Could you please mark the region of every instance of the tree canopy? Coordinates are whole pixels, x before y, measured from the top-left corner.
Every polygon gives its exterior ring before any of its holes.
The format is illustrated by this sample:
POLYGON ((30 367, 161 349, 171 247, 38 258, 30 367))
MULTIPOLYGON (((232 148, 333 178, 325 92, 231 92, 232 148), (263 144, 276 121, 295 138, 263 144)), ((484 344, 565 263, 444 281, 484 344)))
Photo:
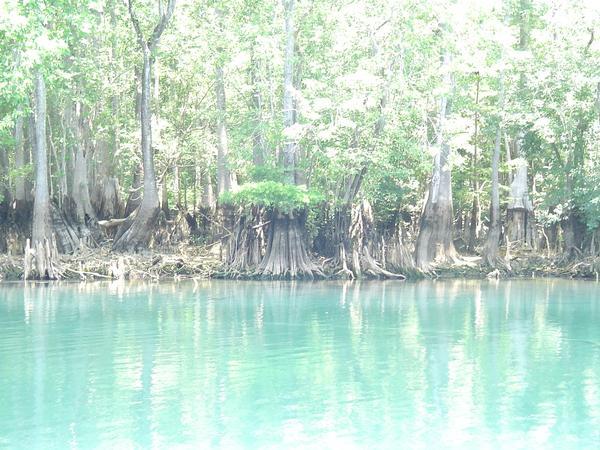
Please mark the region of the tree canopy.
MULTIPOLYGON (((93 222, 127 218, 145 222, 146 230, 135 239, 143 248, 162 221, 152 213, 145 218, 142 198, 149 203, 148 176, 154 177, 159 199, 150 203, 165 214, 167 222, 178 214, 189 214, 193 233, 204 234, 203 241, 232 239, 235 227, 257 230, 257 261, 264 257, 278 218, 299 219, 298 232, 312 257, 331 258, 344 273, 382 275, 375 267, 401 273, 414 265, 413 248, 426 227, 443 223, 445 238, 461 255, 486 253, 494 178, 498 187, 501 235, 491 240, 499 246, 514 246, 516 240, 541 252, 571 255, 600 252, 600 4, 570 0, 508 0, 360 1, 156 0, 3 0, 0 4, 0 187, 5 225, 14 224, 16 204, 31 209, 35 156, 36 75, 45 80, 47 161, 49 197, 66 222, 83 223, 89 230, 86 246, 134 233, 128 227, 111 236, 93 222), (200 213, 221 226, 195 229, 200 213), (147 81, 149 126, 144 125, 144 86, 147 81), (495 150, 498 155, 496 179, 492 162, 495 150), (82 184, 89 200, 78 193, 82 184)), ((434 250, 415 262, 422 270, 455 254, 440 251, 440 230, 422 236, 434 250)), ((238 251, 248 242, 226 244, 238 251)))

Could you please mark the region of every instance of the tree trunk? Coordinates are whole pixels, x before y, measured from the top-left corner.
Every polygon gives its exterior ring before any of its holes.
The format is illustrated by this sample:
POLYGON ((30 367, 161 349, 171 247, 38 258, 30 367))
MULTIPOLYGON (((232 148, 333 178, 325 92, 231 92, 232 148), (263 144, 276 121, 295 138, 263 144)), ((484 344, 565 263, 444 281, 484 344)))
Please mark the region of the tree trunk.
POLYGON ((305 232, 305 218, 302 212, 286 214, 273 210, 268 216, 270 221, 267 237, 267 247, 257 272, 260 277, 276 279, 298 279, 307 278, 311 279, 317 276, 323 276, 322 272, 314 263, 308 253, 305 232))
MULTIPOLYGON (((502 140, 502 117, 499 115, 497 126, 491 167, 492 171, 491 176, 490 220, 490 223, 484 251, 484 256, 486 261, 490 266, 495 268, 499 260, 499 248, 501 231, 500 212, 499 175, 500 156, 502 140)), ((502 114, 504 109, 504 75, 501 71, 499 83, 499 93, 498 106, 499 114, 502 114)))
MULTIPOLYGON (((32 100, 32 111, 28 117, 27 136, 26 140, 28 144, 25 151, 25 165, 30 165, 32 168, 32 172, 34 172, 34 157, 36 145, 35 120, 35 115, 34 108, 35 110, 34 100, 32 100)), ((34 197, 34 181, 35 175, 34 173, 32 179, 26 178, 25 181, 25 195, 27 202, 33 203, 34 197)))
POLYGON ((11 190, 9 173, 10 171, 8 153, 8 148, 0 148, 0 204, 8 205, 11 203, 11 199, 12 195, 11 190))
POLYGON ((584 238, 586 234, 586 225, 576 210, 572 209, 568 213, 568 215, 561 225, 563 231, 565 256, 569 259, 573 259, 582 255, 582 250, 584 238))
POLYGON ((225 216, 233 217, 237 216, 237 222, 228 225, 233 235, 229 241, 227 268, 230 277, 235 278, 244 276, 250 273, 258 267, 261 261, 261 252, 263 245, 265 224, 261 222, 263 215, 261 207, 253 206, 248 214, 241 210, 225 216))
POLYGON ((210 174, 208 168, 201 169, 198 165, 198 171, 197 173, 200 179, 200 183, 202 191, 200 198, 200 202, 198 206, 202 209, 212 212, 214 212, 216 203, 214 193, 213 184, 210 178, 210 174))
POLYGON ((19 209, 26 203, 27 199, 26 193, 25 180, 22 172, 23 172, 25 165, 25 156, 23 124, 23 107, 19 104, 15 125, 15 167, 17 171, 17 174, 15 178, 15 197, 17 210, 19 209))
MULTIPOLYGON (((364 275, 379 278, 405 278, 401 275, 385 270, 385 255, 381 258, 381 262, 377 262, 374 257, 374 247, 378 245, 382 251, 387 244, 383 242, 379 243, 374 230, 373 216, 370 203, 365 200, 355 203, 368 168, 367 163, 363 163, 359 171, 347 177, 344 181, 338 197, 342 201, 334 208, 333 219, 333 228, 331 241, 336 248, 328 248, 328 254, 333 255, 334 265, 339 269, 338 274, 352 279, 364 275)), ((381 75, 387 79, 379 102, 379 117, 374 126, 373 137, 376 145, 384 130, 386 123, 386 111, 389 95, 389 89, 392 78, 392 67, 390 63, 386 70, 382 68, 381 75)), ((392 243, 393 248, 399 249, 404 245, 400 241, 392 243)), ((374 53, 378 50, 376 46, 374 53)))
POLYGON ((476 88, 475 107, 474 129, 472 167, 472 183, 473 195, 470 220, 469 229, 468 250, 472 252, 474 251, 478 240, 481 226, 481 213, 479 193, 478 154, 478 125, 479 117, 478 113, 479 103, 479 95, 480 81, 479 74, 477 74, 476 88))
POLYGON ((415 272, 415 265, 413 257, 414 248, 411 248, 411 241, 408 231, 409 227, 404 223, 400 213, 394 224, 395 225, 385 251, 384 258, 387 267, 391 270, 398 271, 404 274, 415 272))
POLYGON ((265 143, 262 130, 263 114, 262 97, 259 82, 259 70, 258 63, 255 57, 254 48, 252 48, 251 67, 251 83, 253 91, 252 92, 252 104, 254 111, 253 151, 253 161, 255 168, 264 165, 265 161, 265 143))
MULTIPOLYGON (((506 232, 509 243, 517 243, 535 247, 535 226, 533 206, 530 200, 528 182, 528 164, 522 152, 522 146, 525 134, 521 129, 514 142, 516 159, 511 162, 514 168, 510 189, 509 199, 507 207, 507 215, 506 232)), ((529 41, 529 34, 528 11, 530 7, 527 0, 519 0, 519 38, 518 47, 521 52, 527 50, 529 41)), ((518 92, 520 97, 525 98, 525 72, 521 71, 519 75, 518 92)))
POLYGON ((521 133, 515 142, 516 152, 518 157, 510 162, 514 167, 513 178, 510 187, 510 191, 507 209, 507 237, 510 243, 520 243, 533 247, 535 244, 535 238, 534 215, 533 206, 529 198, 528 187, 528 166, 527 161, 521 156, 521 146, 524 135, 521 133))
POLYGON ((141 145, 144 177, 142 199, 140 205, 118 231, 112 248, 120 251, 135 251, 148 246, 159 211, 159 201, 153 157, 150 99, 151 65, 150 49, 146 45, 143 50, 142 92, 141 101, 141 145))
MULTIPOLYGON (((420 222, 420 227, 415 250, 415 263, 419 269, 428 269, 434 261, 444 262, 455 261, 457 256, 452 237, 453 223, 452 188, 451 181, 450 148, 446 142, 444 127, 449 108, 447 95, 444 95, 441 100, 437 131, 437 152, 434 158, 433 172, 429 190, 420 222)), ((447 93, 451 91, 452 80, 449 69, 450 55, 446 52, 443 58, 442 68, 445 72, 445 82, 447 93)))
POLYGON ((582 218, 582 214, 577 207, 574 200, 574 190, 581 187, 580 171, 584 164, 585 142, 584 133, 588 125, 583 118, 580 118, 575 134, 575 141, 569 154, 567 165, 564 167, 566 183, 565 202, 568 206, 566 211, 566 215, 561 224, 563 232, 565 248, 564 249, 566 258, 571 259, 581 255, 583 248, 583 242, 586 232, 585 222, 582 218))
POLYGON ((139 208, 142 198, 143 176, 143 169, 141 164, 135 164, 132 168, 132 181, 127 200, 125 206, 124 217, 128 217, 139 208))
POLYGON ((51 241, 53 229, 52 231, 51 209, 48 182, 48 165, 46 138, 46 94, 45 81, 42 73, 38 70, 35 75, 35 149, 34 154, 35 176, 35 194, 33 210, 32 237, 32 243, 34 247, 40 243, 44 244, 47 241, 51 241))
MULTIPOLYGON (((269 223, 266 235, 266 250, 261 262, 257 269, 256 275, 267 278, 285 279, 310 278, 323 275, 322 271, 313 262, 308 252, 305 229, 306 211, 297 211, 286 213, 276 210, 268 212, 267 218, 269 223)), ((294 12, 295 0, 283 0, 285 15, 285 22, 286 42, 284 60, 284 85, 283 106, 284 126, 287 130, 295 124, 295 120, 293 94, 294 90, 293 85, 295 42, 294 12)), ((293 136, 287 135, 284 145, 283 164, 285 182, 289 184, 296 184, 297 143, 293 136)))
POLYGON ((75 113, 72 128, 74 131, 75 158, 71 194, 71 198, 73 202, 73 210, 70 214, 75 221, 79 237, 87 245, 94 245, 95 243, 92 235, 98 231, 96 214, 91 202, 88 178, 88 170, 86 145, 86 141, 83 131, 84 127, 82 113, 82 106, 80 102, 75 105, 75 113))
POLYGON ((177 161, 172 162, 173 183, 172 187, 173 189, 173 193, 177 209, 182 206, 181 199, 180 176, 179 166, 177 161))
POLYGON ((160 186, 160 208, 166 219, 169 219, 170 214, 168 198, 168 188, 167 177, 166 179, 167 174, 165 173, 161 181, 160 186))
POLYGON ((498 260, 500 237, 501 232, 500 213, 499 186, 499 167, 501 140, 501 126, 499 122, 496 131, 495 143, 492 158, 491 202, 490 211, 490 224, 486 243, 485 254, 486 262, 492 267, 496 267, 498 260))
MULTIPOLYGON (((284 82, 283 105, 284 126, 287 131, 295 124, 294 95, 294 81, 295 25, 294 20, 295 10, 295 0, 283 0, 285 12, 285 23, 286 41, 284 61, 284 82)), ((296 184, 297 141, 288 135, 285 140, 283 152, 283 165, 285 181, 290 184, 296 184)))
MULTIPOLYGON (((114 168, 113 155, 118 154, 120 143, 119 118, 119 98, 114 94, 110 100, 110 105, 112 116, 112 121, 110 143, 105 138, 98 143, 99 165, 97 170, 92 201, 97 217, 102 220, 109 220, 122 217, 124 208, 120 194, 119 180, 114 173, 114 168)), ((111 0, 109 7, 110 9, 110 23, 112 27, 116 27, 117 21, 115 12, 116 4, 116 0, 111 0)), ((111 39, 111 47, 110 59, 113 64, 117 58, 117 43, 114 34, 111 39)), ((136 108, 138 103, 136 90, 136 108)))
MULTIPOLYGON (((352 203, 350 212, 347 208, 336 210, 334 214, 335 237, 333 242, 339 242, 339 247, 337 253, 337 266, 341 266, 337 274, 352 279, 364 276, 376 278, 388 278, 405 279, 404 275, 393 273, 385 269, 382 263, 378 263, 373 256, 375 253, 374 248, 378 241, 376 236, 372 210, 370 203, 363 199, 356 204, 352 203)), ((380 259, 385 262, 385 255, 380 259)))
POLYGON ((151 111, 150 105, 151 99, 151 76, 152 54, 155 50, 159 40, 172 15, 175 5, 175 0, 169 0, 165 13, 160 11, 160 19, 153 31, 150 39, 146 40, 143 35, 139 22, 132 8, 132 0, 128 0, 128 7, 129 12, 143 55, 142 84, 142 90, 140 110, 141 134, 141 143, 144 179, 143 186, 143 198, 139 207, 119 229, 115 238, 113 249, 121 251, 135 251, 147 247, 151 239, 159 212, 159 201, 153 157, 152 140, 151 111))
POLYGON ((24 257, 25 279, 58 279, 60 275, 57 265, 57 253, 56 242, 53 232, 52 207, 50 200, 49 187, 47 146, 46 137, 46 90, 44 77, 39 69, 35 73, 34 93, 35 129, 34 165, 35 169, 35 193, 33 209, 32 232, 32 241, 27 240, 24 257))
POLYGON ((215 68, 215 89, 217 104, 217 133, 218 137, 217 152, 217 195, 219 196, 226 192, 230 192, 237 184, 235 176, 231 171, 229 165, 229 153, 226 123, 226 102, 222 64, 220 61, 215 68))
POLYGON ((103 220, 108 220, 121 217, 123 213, 123 207, 120 195, 120 189, 118 180, 113 174, 107 142, 99 142, 98 149, 100 160, 96 173, 96 179, 94 193, 92 201, 97 218, 103 220))

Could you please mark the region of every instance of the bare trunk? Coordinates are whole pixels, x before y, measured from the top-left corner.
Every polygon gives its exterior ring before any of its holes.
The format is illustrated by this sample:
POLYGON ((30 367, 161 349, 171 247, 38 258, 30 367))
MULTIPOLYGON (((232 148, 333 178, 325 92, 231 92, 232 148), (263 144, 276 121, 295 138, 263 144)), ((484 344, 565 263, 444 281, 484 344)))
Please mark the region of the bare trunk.
MULTIPOLYGON (((427 270, 434 261, 442 262, 455 261, 457 256, 452 237, 453 223, 452 188, 451 181, 450 148, 446 142, 444 127, 448 111, 448 98, 444 95, 441 100, 437 132, 437 152, 434 158, 434 166, 428 194, 423 212, 421 217, 419 233, 416 244, 415 253, 415 262, 418 268, 427 270)), ((445 73, 445 83, 447 90, 451 92, 452 79, 449 71, 450 55, 445 53, 442 66, 445 73)))
POLYGON ((252 207, 248 214, 240 210, 234 213, 233 211, 228 216, 232 218, 237 216, 237 220, 228 226, 233 235, 228 243, 228 254, 227 269, 231 278, 241 277, 251 274, 260 263, 262 258, 261 251, 263 247, 265 224, 261 223, 263 219, 262 209, 258 207, 252 207))
POLYGON ((581 213, 575 204, 574 195, 575 190, 581 187, 580 171, 584 164, 585 142, 584 134, 588 124, 581 118, 576 129, 575 141, 569 154, 567 166, 565 168, 566 187, 565 198, 567 206, 566 217, 561 224, 565 241, 565 256, 568 258, 575 258, 583 253, 583 242, 587 230, 581 213))
POLYGON ((27 196, 26 198, 25 180, 22 172, 25 166, 24 132, 23 131, 23 109, 20 104, 17 111, 17 116, 15 124, 15 167, 17 171, 17 174, 15 178, 15 199, 17 203, 17 209, 26 202, 27 196))
POLYGON ((564 238, 565 256, 568 258, 575 258, 582 255, 582 250, 584 238, 587 232, 585 223, 578 214, 577 211, 571 210, 565 220, 561 224, 564 238))
MULTIPOLYGON (((120 143, 119 118, 119 99, 115 94, 110 100, 110 105, 112 116, 112 122, 110 142, 103 140, 98 143, 99 163, 96 176, 92 201, 97 217, 103 220, 110 220, 116 218, 120 218, 124 212, 124 208, 120 193, 119 181, 114 172, 113 155, 118 154, 120 143)), ((116 16, 115 12, 116 2, 113 0, 110 4, 110 20, 111 26, 116 27, 116 16)), ((116 61, 117 43, 113 35, 111 42, 111 62, 116 61)), ((137 102, 137 91, 136 94, 136 106, 142 102, 137 102)))
POLYGON ((160 208, 163 213, 167 219, 169 219, 170 211, 169 212, 168 191, 168 185, 166 177, 166 172, 160 184, 160 191, 161 195, 160 204, 160 208))
POLYGON ((398 271, 405 274, 415 272, 415 265, 413 257, 414 247, 411 243, 410 236, 408 232, 409 226, 406 226, 400 218, 398 218, 392 234, 387 242, 383 242, 382 245, 386 245, 384 255, 386 266, 391 270, 398 271))
POLYGON ((141 143, 143 160, 143 175, 144 173, 142 200, 136 212, 130 216, 130 220, 126 221, 118 231, 112 249, 123 251, 133 251, 143 248, 147 248, 159 213, 159 201, 153 157, 150 100, 151 58, 149 47, 145 46, 143 52, 142 92, 141 105, 141 143))
MULTIPOLYGON (((522 149, 525 134, 521 129, 514 142, 516 159, 511 162, 514 168, 510 189, 507 211, 506 233, 509 245, 513 243, 535 247, 535 226, 533 206, 529 197, 528 174, 528 163, 523 154, 522 149)), ((529 10, 528 0, 520 0, 519 5, 520 18, 519 25, 519 39, 518 46, 521 51, 527 51, 529 40, 528 8, 529 10)), ((521 71, 519 75, 519 95, 525 98, 525 72, 521 71)))
POLYGON ((304 217, 302 213, 294 214, 283 214, 274 210, 269 217, 270 221, 265 254, 258 268, 258 275, 263 278, 282 279, 296 279, 307 278, 311 279, 317 276, 323 276, 321 270, 314 264, 307 250, 306 242, 304 217))
POLYGON ((337 230, 336 242, 340 242, 337 257, 338 261, 337 265, 342 266, 337 274, 352 279, 364 276, 376 278, 388 278, 405 279, 403 275, 390 272, 383 267, 386 257, 382 254, 381 263, 377 262, 374 256, 376 251, 375 246, 379 244, 376 236, 372 210, 370 202, 363 200, 353 205, 349 215, 345 210, 338 209, 335 214, 335 226, 337 230))
POLYGON ((110 159, 108 147, 105 142, 99 142, 98 149, 100 156, 100 161, 97 169, 95 187, 92 202, 96 214, 99 219, 106 220, 121 217, 123 213, 123 207, 120 195, 120 191, 118 179, 112 173, 112 166, 110 159))
MULTIPOLYGON (((36 146, 35 127, 35 113, 32 111, 28 117, 27 136, 26 140, 28 144, 25 150, 25 165, 31 165, 33 172, 35 150, 36 146)), ((34 181, 27 178, 25 180, 25 193, 26 201, 33 203, 34 189, 34 181)), ((32 103, 32 110, 36 108, 32 103)))
POLYGON ((173 179, 173 192, 176 205, 179 209, 181 206, 181 200, 180 177, 179 166, 177 162, 178 161, 174 161, 172 165, 173 179))
MULTIPOLYGON (((276 210, 268 212, 267 218, 269 223, 266 234, 266 248, 265 253, 255 274, 260 277, 283 279, 312 278, 316 276, 323 276, 322 271, 315 265, 310 256, 306 242, 305 224, 306 212, 301 210, 288 213, 276 210)), ((285 15, 286 45, 284 59, 284 87, 283 104, 284 126, 287 130, 295 124, 293 93, 293 84, 295 43, 294 14, 295 0, 283 0, 285 15)), ((297 143, 293 136, 287 135, 284 145, 283 164, 285 182, 289 184, 296 184, 297 143)))
POLYGON ((25 279, 58 279, 60 274, 57 268, 57 253, 56 242, 53 232, 52 212, 48 184, 48 163, 46 133, 46 90, 44 77, 38 68, 35 74, 35 91, 34 98, 35 120, 35 142, 34 155, 35 177, 35 193, 33 209, 32 234, 31 247, 28 239, 24 257, 25 279))
POLYGON ((514 169, 507 208, 507 237, 510 243, 520 243, 533 247, 535 243, 535 238, 534 215, 533 206, 529 198, 528 179, 528 166, 527 161, 521 156, 521 147, 523 136, 521 133, 515 142, 517 158, 512 160, 511 164, 513 165, 514 169))
POLYGON ((251 82, 253 90, 252 95, 252 104, 254 111, 253 151, 253 161, 255 168, 265 164, 265 145, 263 133, 261 128, 263 123, 262 110, 263 110, 261 90, 259 84, 259 73, 258 62, 256 61, 253 47, 251 66, 251 82))
POLYGON ((140 110, 141 134, 141 145, 144 177, 142 202, 138 208, 119 229, 115 238, 113 249, 123 251, 147 248, 150 243, 159 212, 159 199, 154 164, 152 143, 151 85, 151 70, 153 54, 158 44, 159 40, 173 13, 175 5, 175 0, 169 0, 165 11, 159 10, 160 18, 149 39, 144 38, 139 22, 133 10, 132 0, 128 0, 128 11, 142 51, 143 60, 142 81, 142 89, 140 110))
MULTIPOLYGON (((295 28, 294 18, 295 0, 283 0, 285 11, 285 19, 286 41, 284 63, 284 85, 283 104, 284 126, 288 131, 295 123, 294 96, 294 87, 293 82, 294 78, 295 28)), ((290 184, 296 184, 297 143, 293 137, 287 136, 284 144, 283 155, 283 162, 284 174, 286 182, 290 184)))
POLYGON ((72 105, 68 104, 64 109, 63 120, 61 121, 63 142, 61 154, 61 169, 65 175, 63 178, 64 186, 62 187, 65 197, 60 202, 61 207, 64 207, 64 203, 69 200, 68 197, 70 195, 73 184, 74 164, 75 156, 72 151, 73 146, 69 144, 75 140, 75 136, 73 133, 73 120, 72 116, 73 110, 72 105))
POLYGON ((52 226, 50 206, 50 198, 48 184, 48 164, 46 140, 46 91, 44 78, 39 69, 35 75, 35 150, 34 154, 35 176, 35 194, 33 212, 32 237, 32 242, 35 247, 39 243, 43 243, 52 239, 52 226))
POLYGON ((198 172, 202 191, 200 201, 199 207, 210 211, 214 211, 215 207, 215 199, 213 185, 210 178, 210 174, 208 168, 200 169, 199 167, 198 172))
MULTIPOLYGON (((496 267, 499 257, 499 248, 501 231, 500 212, 499 175, 500 156, 502 140, 502 131, 501 116, 499 116, 497 125, 494 148, 492 156, 492 160, 490 212, 490 223, 484 253, 486 261, 491 267, 496 267)), ((501 71, 500 78, 500 89, 498 103, 499 114, 502 114, 504 109, 504 75, 501 71)))
POLYGON ((137 164, 132 168, 133 173, 132 178, 132 183, 129 192, 125 207, 124 217, 128 217, 140 206, 142 198, 142 194, 143 170, 141 165, 137 164))
POLYGON ((496 267, 498 259, 499 247, 501 230, 500 215, 499 182, 499 167, 501 140, 501 126, 499 123, 496 131, 495 144, 492 159, 492 174, 491 195, 490 218, 490 224, 486 243, 485 256, 487 262, 491 267, 496 267))
POLYGON ((479 236, 481 225, 481 213, 479 193, 478 154, 478 125, 479 117, 478 113, 479 103, 479 95, 480 79, 478 74, 477 76, 476 89, 474 128, 472 167, 472 182, 473 196, 469 229, 468 251, 474 251, 479 236))
POLYGON ((8 205, 11 203, 11 199, 12 195, 11 190, 9 173, 10 169, 9 165, 8 150, 7 148, 0 148, 0 190, 1 188, 0 197, 0 204, 8 205))
MULTIPOLYGON (((337 274, 350 278, 355 278, 364 275, 379 278, 404 278, 403 275, 393 273, 385 270, 385 242, 379 242, 374 232, 373 216, 370 203, 365 200, 355 203, 368 168, 367 164, 363 163, 358 172, 349 176, 345 179, 338 195, 340 202, 335 208, 333 215, 333 228, 331 241, 336 248, 328 249, 328 254, 333 255, 335 266, 339 269, 337 274), (375 258, 376 253, 381 253, 379 263, 375 258), (378 248, 381 252, 376 252, 374 247, 378 248)), ((386 112, 389 95, 389 89, 392 78, 392 64, 381 70, 381 75, 387 77, 379 103, 379 116, 373 131, 373 138, 376 145, 384 130, 386 123, 386 112)), ((403 245, 399 242, 395 242, 391 245, 398 249, 403 245)), ((378 51, 376 45, 374 52, 378 51)))
POLYGON ((83 126, 82 120, 82 105, 79 103, 75 105, 76 111, 74 118, 73 130, 75 131, 75 158, 72 189, 71 196, 75 208, 73 217, 77 223, 84 240, 90 229, 97 229, 97 220, 95 212, 92 206, 89 190, 86 143, 82 130, 83 126))
POLYGON ((470 212, 469 227, 469 231, 468 236, 469 236, 467 248, 469 251, 474 252, 478 242, 481 226, 481 209, 479 197, 478 193, 475 193, 473 198, 470 212))
POLYGON ((76 209, 75 217, 78 223, 83 224, 89 224, 93 226, 97 220, 94 209, 92 207, 89 192, 89 186, 87 174, 87 155, 83 148, 83 145, 78 145, 76 150, 75 161, 75 167, 73 183, 73 190, 72 194, 76 209))
POLYGON ((226 123, 226 102, 222 64, 219 62, 216 67, 215 72, 215 87, 217 103, 217 133, 218 137, 217 156, 217 195, 219 196, 226 192, 228 192, 235 188, 237 184, 235 177, 229 166, 229 153, 226 123))

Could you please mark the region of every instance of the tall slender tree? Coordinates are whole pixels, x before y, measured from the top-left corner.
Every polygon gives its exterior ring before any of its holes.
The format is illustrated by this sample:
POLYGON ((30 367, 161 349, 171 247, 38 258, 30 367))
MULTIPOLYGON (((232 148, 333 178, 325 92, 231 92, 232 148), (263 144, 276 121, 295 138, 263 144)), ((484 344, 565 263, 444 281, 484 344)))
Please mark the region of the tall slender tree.
POLYGON ((499 114, 494 143, 494 147, 492 155, 491 170, 490 213, 490 223, 484 251, 486 261, 490 266, 495 267, 498 261, 499 247, 501 231, 500 204, 499 181, 499 175, 500 155, 502 139, 502 112, 504 108, 504 76, 502 71, 499 81, 500 88, 498 103, 498 112, 499 114))
POLYGON ((217 195, 219 196, 226 192, 229 192, 237 186, 237 180, 235 175, 230 168, 228 135, 227 126, 227 113, 224 72, 224 51, 222 45, 224 26, 224 12, 221 8, 217 8, 216 13, 218 24, 217 24, 220 41, 217 50, 217 60, 215 66, 215 84, 214 82, 217 111, 217 195))
MULTIPOLYGON (((312 260, 308 252, 305 229, 306 211, 300 210, 289 212, 284 212, 274 209, 271 213, 266 250, 257 272, 264 277, 283 278, 311 278, 322 273, 312 260)), ((283 151, 283 167, 285 184, 295 186, 297 182, 297 170, 298 143, 292 129, 296 122, 296 116, 294 108, 294 86, 295 32, 295 0, 283 0, 285 19, 285 34, 283 112, 283 122, 286 132, 286 136, 283 151)))
POLYGON ((415 264, 422 269, 426 269, 435 261, 453 261, 457 256, 452 237, 453 223, 453 211, 451 173, 451 163, 450 159, 451 149, 447 141, 446 122, 450 107, 449 97, 452 91, 451 54, 446 50, 443 55, 441 69, 443 74, 445 93, 441 96, 437 126, 437 133, 436 150, 433 163, 433 170, 426 202, 421 216, 419 232, 416 243, 415 254, 415 264))
POLYGON ((141 109, 140 119, 141 131, 141 144, 144 180, 143 185, 143 198, 138 208, 119 229, 113 245, 113 249, 122 251, 127 250, 134 251, 146 247, 151 238, 152 234, 159 212, 159 199, 152 146, 151 105, 151 73, 154 54, 158 45, 160 38, 173 14, 175 6, 175 0, 169 0, 165 10, 160 12, 160 17, 149 38, 145 38, 139 21, 133 8, 133 0, 128 0, 128 11, 142 52, 141 109))
POLYGON ((35 78, 34 82, 35 88, 34 100, 35 122, 35 140, 34 155, 35 177, 35 189, 33 211, 32 234, 32 243, 35 245, 52 239, 52 231, 53 233, 49 187, 48 164, 46 133, 46 86, 44 76, 39 67, 35 73, 35 78))
MULTIPOLYGON (((523 147, 526 135, 524 123, 520 125, 513 142, 514 158, 511 162, 513 169, 512 181, 510 185, 510 191, 507 208, 506 234, 509 242, 518 242, 533 246, 535 242, 535 221, 533 205, 529 196, 528 162, 523 151, 523 147)), ((531 6, 528 0, 519 0, 518 9, 519 35, 518 48, 520 52, 528 51, 529 43, 531 6)), ((519 72, 518 95, 520 100, 526 98, 526 83, 525 70, 519 72)))

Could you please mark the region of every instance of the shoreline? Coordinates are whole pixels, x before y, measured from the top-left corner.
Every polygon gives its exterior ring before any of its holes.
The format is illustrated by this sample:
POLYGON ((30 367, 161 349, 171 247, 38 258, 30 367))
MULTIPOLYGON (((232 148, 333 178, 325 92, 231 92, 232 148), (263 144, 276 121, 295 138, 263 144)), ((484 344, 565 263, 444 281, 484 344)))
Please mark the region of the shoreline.
MULTIPOLYGON (((118 254, 106 249, 95 249, 72 255, 60 255, 58 263, 61 275, 60 281, 107 281, 126 280, 167 281, 220 279, 234 281, 268 281, 273 279, 256 277, 251 274, 239 274, 235 277, 225 272, 219 256, 204 249, 189 247, 184 250, 179 249, 168 252, 151 252, 140 254, 118 254)), ((428 273, 406 270, 406 281, 426 279, 439 280, 516 279, 555 278, 600 281, 600 258, 587 257, 565 264, 558 264, 558 260, 537 255, 510 260, 511 270, 506 267, 495 269, 480 264, 480 259, 471 257, 452 265, 434 266, 428 273)), ((23 282, 24 257, 20 255, 16 256, 0 255, 0 282, 23 282)), ((323 280, 346 280, 344 277, 329 276, 323 280)), ((370 280, 378 278, 365 277, 360 280, 370 280)))

